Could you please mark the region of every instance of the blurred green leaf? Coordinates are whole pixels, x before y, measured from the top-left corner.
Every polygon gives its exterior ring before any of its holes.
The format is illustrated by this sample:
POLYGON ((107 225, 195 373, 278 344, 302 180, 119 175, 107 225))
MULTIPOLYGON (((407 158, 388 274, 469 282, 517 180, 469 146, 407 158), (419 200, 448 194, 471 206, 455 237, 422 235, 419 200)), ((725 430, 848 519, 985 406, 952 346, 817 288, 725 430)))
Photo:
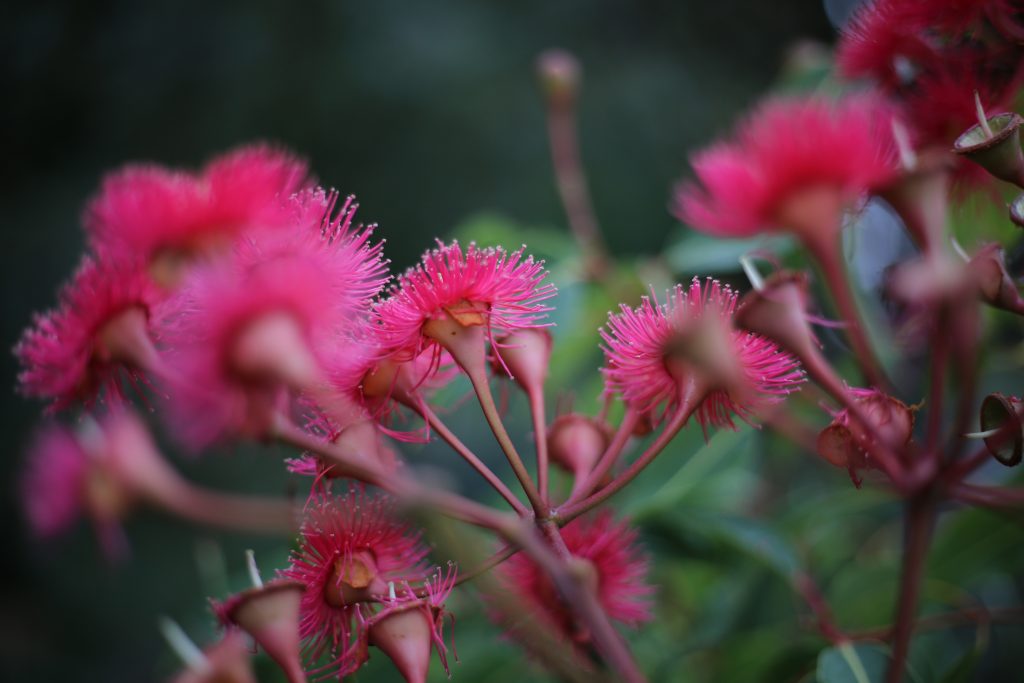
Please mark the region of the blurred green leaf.
POLYGON ((889 659, 888 654, 877 645, 844 643, 838 646, 826 649, 819 655, 816 674, 819 683, 880 683, 883 679, 889 659))
POLYGON ((781 257, 794 249, 796 244, 791 236, 772 236, 738 240, 719 239, 703 234, 691 232, 686 234, 678 241, 667 249, 664 255, 666 261, 675 272, 685 274, 713 274, 739 271, 739 258, 752 251, 764 250, 781 257))

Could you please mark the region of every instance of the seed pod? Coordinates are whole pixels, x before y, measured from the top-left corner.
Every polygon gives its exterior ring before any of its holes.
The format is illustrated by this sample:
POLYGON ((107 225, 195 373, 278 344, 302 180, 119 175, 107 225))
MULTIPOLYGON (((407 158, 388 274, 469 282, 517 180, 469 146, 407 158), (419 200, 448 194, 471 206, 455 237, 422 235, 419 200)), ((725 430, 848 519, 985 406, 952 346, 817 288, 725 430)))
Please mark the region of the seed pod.
POLYGON ((984 439, 984 443, 994 458, 1007 467, 1011 467, 1020 464, 1024 455, 1024 419, 1022 419, 1022 400, 1018 397, 1007 396, 1000 393, 994 393, 987 396, 982 403, 980 414, 980 425, 983 432, 999 429, 1000 433, 993 434, 984 439))

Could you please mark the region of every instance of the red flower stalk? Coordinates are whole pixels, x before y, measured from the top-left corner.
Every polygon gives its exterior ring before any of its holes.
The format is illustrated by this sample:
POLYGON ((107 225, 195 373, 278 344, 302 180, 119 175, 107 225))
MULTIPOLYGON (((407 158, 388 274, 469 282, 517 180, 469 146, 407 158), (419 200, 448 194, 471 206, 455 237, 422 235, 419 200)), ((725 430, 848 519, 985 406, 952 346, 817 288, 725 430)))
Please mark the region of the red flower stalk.
MULTIPOLYGON (((425 350, 411 360, 389 357, 380 347, 372 327, 366 325, 359 328, 350 341, 336 342, 325 363, 325 370, 330 387, 348 406, 357 406, 381 425, 383 430, 392 437, 404 441, 425 441, 428 433, 427 425, 412 431, 398 429, 395 424, 399 406, 404 406, 422 415, 425 406, 424 401, 433 392, 442 388, 455 377, 457 370, 448 352, 425 350)), ((349 420, 350 416, 330 410, 330 406, 323 406, 324 410, 331 413, 329 419, 340 426, 349 420)))
POLYGON ((32 326, 26 330, 14 351, 22 366, 19 382, 25 394, 50 400, 50 410, 63 409, 80 402, 90 405, 103 395, 111 403, 121 403, 125 396, 125 380, 134 385, 146 381, 145 373, 158 368, 159 358, 152 341, 151 318, 162 297, 137 268, 126 263, 99 261, 87 256, 71 280, 60 292, 58 308, 36 317, 32 326))
POLYGON ((473 244, 464 252, 456 241, 447 246, 439 242, 438 248, 424 254, 422 263, 404 274, 389 298, 381 302, 374 313, 378 321, 377 333, 384 347, 403 360, 414 358, 427 348, 436 348, 436 340, 424 332, 424 325, 435 320, 451 320, 463 327, 485 327, 489 335, 545 325, 542 320, 550 309, 542 303, 556 294, 554 285, 542 282, 546 274, 541 263, 530 257, 523 258, 524 248, 510 254, 499 248, 480 248, 473 244))
POLYGON ((351 228, 352 211, 348 201, 333 219, 334 197, 318 190, 301 195, 294 200, 298 221, 294 236, 267 236, 242 242, 229 259, 193 269, 176 299, 165 325, 170 357, 180 377, 171 406, 178 433, 189 444, 198 448, 230 433, 261 436, 291 394, 322 389, 324 349, 346 333, 384 281, 379 245, 369 245, 369 232, 351 228))
POLYGON ((265 145, 254 145, 238 149, 213 159, 197 175, 153 165, 130 165, 108 176, 99 192, 86 209, 84 222, 93 244, 98 249, 141 261, 157 282, 169 287, 177 284, 189 264, 209 253, 226 251, 238 237, 253 228, 286 228, 291 212, 284 201, 308 183, 308 169, 305 163, 288 152, 265 145))
POLYGON ((697 229, 716 236, 745 237, 767 230, 791 230, 806 241, 833 242, 840 227, 840 213, 866 193, 890 180, 896 174, 896 151, 890 131, 891 111, 876 97, 858 94, 834 101, 820 97, 770 100, 760 106, 738 130, 735 140, 718 144, 695 155, 692 162, 700 184, 683 183, 676 194, 676 216, 697 229))
POLYGON ((705 385, 707 393, 693 412, 697 421, 705 428, 709 425, 734 428, 733 415, 746 420, 753 411, 793 391, 804 380, 797 361, 774 343, 756 334, 732 329, 731 322, 736 304, 736 293, 711 279, 703 287, 696 277, 688 289, 678 285, 667 293, 666 303, 660 304, 655 297, 645 297, 638 308, 620 305, 620 314, 610 315, 608 325, 601 331, 606 359, 604 371, 608 390, 620 393, 627 406, 652 418, 657 423, 680 408, 682 384, 694 378, 705 385), (684 349, 690 345, 686 335, 706 315, 711 315, 729 329, 723 329, 725 346, 716 350, 727 357, 720 365, 731 365, 743 387, 730 386, 710 368, 692 361, 684 349))
POLYGON ((428 574, 423 561, 427 553, 418 534, 393 518, 392 501, 382 496, 370 497, 359 487, 353 486, 345 497, 323 497, 310 503, 307 518, 302 528, 299 548, 293 553, 290 566, 280 573, 283 577, 298 581, 306 587, 300 610, 300 630, 307 662, 311 664, 330 656, 326 667, 341 676, 354 672, 364 660, 357 641, 353 639, 355 620, 362 611, 371 614, 388 593, 388 583, 421 581, 428 574))
MULTIPOLYGON (((652 618, 648 599, 655 589, 646 582, 648 559, 636 543, 637 533, 625 522, 617 522, 609 511, 605 511, 595 516, 583 517, 565 526, 560 533, 571 556, 586 568, 588 589, 594 592, 601 606, 611 619, 634 628, 652 618)), ((518 553, 502 564, 497 571, 502 585, 520 599, 529 617, 546 621, 569 640, 580 644, 589 642, 590 636, 582 625, 578 624, 548 576, 533 560, 523 553, 518 553)), ((509 621, 511 615, 495 615, 503 625, 514 631, 516 626, 509 621)))

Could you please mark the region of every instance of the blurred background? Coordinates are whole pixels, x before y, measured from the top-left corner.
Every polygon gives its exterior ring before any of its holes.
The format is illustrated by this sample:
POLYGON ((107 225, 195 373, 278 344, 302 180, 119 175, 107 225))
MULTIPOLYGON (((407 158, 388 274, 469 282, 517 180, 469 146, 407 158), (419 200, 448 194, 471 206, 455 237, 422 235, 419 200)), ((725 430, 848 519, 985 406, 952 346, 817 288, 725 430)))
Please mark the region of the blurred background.
MULTIPOLYGON (((644 282, 691 276, 702 263, 735 262, 733 252, 699 251, 666 211, 670 186, 687 171, 686 154, 729 128, 735 116, 776 83, 794 54, 813 61, 817 52, 803 40, 829 45, 847 4, 792 0, 485 2, 479 0, 251 2, 44 0, 4 4, 1 26, 4 149, 2 168, 2 347, 12 348, 33 312, 52 306, 59 283, 74 269, 83 245, 78 213, 105 173, 130 160, 193 167, 231 146, 254 140, 276 141, 308 157, 322 183, 359 196, 363 221, 377 222, 396 270, 409 266, 437 235, 526 242, 553 264, 561 327, 583 331, 564 345, 583 350, 557 377, 587 407, 599 391, 596 327, 624 287, 634 297, 644 282), (581 145, 596 209, 612 252, 628 263, 606 293, 573 281, 572 250, 550 168, 543 101, 533 68, 536 55, 553 46, 575 52, 585 69, 580 112, 581 145)), ((809 557, 849 602, 841 616, 865 627, 886 623, 892 595, 892 541, 898 539, 897 510, 876 493, 854 491, 839 472, 808 463, 796 450, 744 429, 703 447, 700 434, 686 436, 673 449, 703 454, 681 477, 669 457, 622 506, 639 518, 646 546, 658 557, 652 579, 660 585, 658 622, 632 639, 654 681, 794 681, 812 670, 821 641, 797 627, 799 606, 779 577, 809 557), (771 487, 757 480, 767 454, 773 455, 771 487), (822 519, 819 506, 827 493, 831 514, 822 519)), ((16 364, 9 353, 0 355, 5 455, 0 461, 0 663, 5 681, 142 681, 167 679, 178 666, 154 627, 158 614, 172 615, 201 643, 215 634, 205 599, 244 587, 242 549, 254 547, 266 574, 286 561, 287 540, 233 537, 142 512, 126 525, 134 558, 118 567, 105 562, 88 527, 44 546, 27 539, 18 507, 17 472, 41 407, 14 394, 16 364)), ((456 681, 512 681, 540 675, 509 642, 499 641, 469 593, 458 599, 456 681)), ((278 459, 257 448, 239 448, 214 457, 177 461, 189 477, 226 489, 300 496, 305 482, 283 477, 278 459)), ((992 567, 996 578, 984 586, 997 602, 1019 589, 1000 566, 1009 552, 1020 567, 1021 528, 1009 523, 963 567, 947 570, 974 577, 992 567)), ((450 419, 471 442, 487 443, 470 403, 450 419)), ((379 654, 358 680, 399 680, 379 654)), ((969 630, 947 645, 944 665, 972 649, 969 630)), ((998 672, 1011 654, 994 646, 985 665, 998 672)), ((445 452, 433 444, 410 448, 412 458, 445 452)), ((998 645, 1024 636, 1012 628, 992 635, 998 645)), ((453 479, 472 493, 472 481, 454 468, 453 479)), ((261 682, 277 675, 261 661, 261 682)))

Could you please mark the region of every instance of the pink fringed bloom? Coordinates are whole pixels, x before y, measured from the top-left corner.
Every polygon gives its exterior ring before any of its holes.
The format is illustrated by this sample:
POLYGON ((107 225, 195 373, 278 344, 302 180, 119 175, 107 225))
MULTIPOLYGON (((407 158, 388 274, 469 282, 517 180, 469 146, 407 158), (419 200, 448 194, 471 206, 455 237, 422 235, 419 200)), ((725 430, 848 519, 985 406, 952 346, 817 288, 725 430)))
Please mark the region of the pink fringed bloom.
POLYGON ((32 531, 41 538, 49 538, 66 532, 82 514, 86 505, 84 490, 88 469, 88 457, 72 434, 60 427, 51 427, 40 432, 29 450, 21 480, 21 494, 25 516, 32 531))
POLYGON ((680 403, 680 371, 669 368, 676 355, 683 330, 693 325, 707 312, 723 318, 732 347, 728 350, 738 367, 748 391, 741 399, 734 398, 730 391, 720 388, 710 391, 693 413, 699 424, 734 428, 733 415, 746 420, 753 410, 776 401, 797 388, 803 380, 803 375, 795 358, 779 349, 776 344, 756 334, 733 329, 730 323, 737 301, 736 293, 711 279, 703 286, 695 277, 688 288, 678 285, 667 293, 667 302, 661 305, 654 296, 647 298, 635 309, 621 304, 620 313, 611 315, 608 324, 601 332, 607 362, 603 370, 609 390, 620 393, 626 405, 657 422, 667 415, 673 415, 680 403))
MULTIPOLYGON (((633 628, 651 619, 649 599, 655 588, 647 583, 648 559, 637 545, 637 533, 624 521, 616 521, 610 511, 603 511, 595 516, 578 518, 562 529, 561 533, 566 546, 573 556, 588 563, 592 571, 592 589, 596 591, 599 602, 610 618, 633 628)), ((545 620, 568 638, 580 642, 587 642, 588 636, 575 621, 572 614, 564 605, 548 575, 525 554, 519 552, 497 569, 502 582, 509 591, 520 599, 528 614, 545 620)), ((503 621, 509 615, 501 615, 503 621)))
POLYGON ((87 256, 72 279, 60 292, 58 308, 35 318, 33 326, 26 330, 15 351, 23 369, 19 377, 21 388, 28 395, 49 399, 53 410, 65 408, 81 401, 91 405, 104 391, 108 401, 120 402, 124 395, 123 379, 134 384, 143 379, 143 371, 157 365, 157 355, 150 338, 150 319, 160 300, 159 293, 138 269, 126 264, 101 262, 87 256))
POLYGON ((743 124, 732 141, 720 143, 695 155, 691 161, 700 184, 685 182, 677 190, 675 212, 680 219, 699 230, 721 237, 746 237, 769 229, 793 230, 806 239, 827 236, 810 234, 822 229, 824 219, 838 228, 838 210, 892 178, 896 171, 895 147, 891 135, 891 111, 879 100, 870 96, 850 96, 835 101, 820 97, 771 100, 761 105, 743 124), (825 215, 819 210, 824 200, 825 215))
POLYGON ((389 595, 388 583, 421 581, 428 575, 424 560, 428 552, 418 534, 393 517, 391 500, 382 496, 370 497, 361 488, 353 487, 345 497, 323 497, 310 503, 306 520, 303 525, 298 549, 293 552, 290 566, 281 573, 283 577, 300 582, 306 587, 301 604, 300 632, 307 661, 312 665, 329 655, 328 667, 342 677, 356 670, 365 658, 354 627, 363 620, 376 612, 376 606, 389 595))
POLYGON ((923 64, 929 64, 938 58, 937 50, 921 32, 925 26, 910 2, 867 2, 856 11, 842 30, 836 58, 840 73, 847 78, 872 78, 889 87, 897 87, 910 81, 920 70, 923 64))
POLYGON ((438 349, 433 340, 422 333, 423 324, 436 319, 450 318, 464 326, 486 325, 489 333, 540 326, 550 308, 542 303, 556 294, 554 285, 543 282, 546 273, 541 262, 535 262, 532 257, 523 258, 525 247, 510 254, 499 248, 480 248, 471 243, 465 252, 456 241, 447 246, 439 242, 439 247, 424 254, 421 264, 405 272, 389 298, 381 302, 375 311, 378 322, 376 332, 382 346, 400 360, 412 360, 427 348, 438 349))
POLYGON ((84 222, 93 244, 99 249, 144 262, 155 280, 169 286, 176 284, 183 273, 182 267, 204 253, 227 250, 238 236, 253 228, 285 227, 290 212, 284 200, 309 183, 307 164, 288 152, 262 144, 240 148, 213 159, 197 174, 151 165, 128 166, 107 176, 99 193, 86 208, 84 222))
POLYGON ((165 325, 170 358, 180 377, 172 404, 180 434, 186 442, 200 448, 228 432, 261 435, 275 411, 293 394, 308 389, 321 380, 322 350, 341 337, 385 281, 379 245, 369 244, 370 231, 353 229, 350 201, 331 219, 335 196, 318 191, 302 194, 293 201, 297 223, 291 235, 266 235, 242 241, 229 258, 194 269, 184 284, 165 325))

